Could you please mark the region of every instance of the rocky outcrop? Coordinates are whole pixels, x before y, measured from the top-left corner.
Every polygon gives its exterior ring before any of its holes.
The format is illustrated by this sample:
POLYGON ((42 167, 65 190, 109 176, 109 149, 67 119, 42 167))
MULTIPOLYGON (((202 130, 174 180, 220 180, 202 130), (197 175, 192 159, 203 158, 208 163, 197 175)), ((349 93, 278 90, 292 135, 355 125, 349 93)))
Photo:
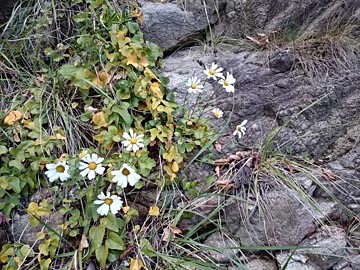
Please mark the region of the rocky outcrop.
POLYGON ((279 0, 224 0, 214 1, 210 0, 200 1, 180 0, 165 4, 157 3, 149 3, 142 1, 145 21, 144 28, 145 36, 150 40, 156 42, 164 49, 170 51, 194 42, 211 42, 211 40, 218 40, 223 37, 244 38, 248 35, 256 38, 258 33, 263 33, 270 36, 283 36, 290 40, 296 36, 303 36, 305 39, 315 35, 338 34, 345 30, 355 36, 359 34, 360 8, 360 2, 356 0, 337 1, 333 0, 306 0, 302 1, 294 0, 287 1, 279 0))

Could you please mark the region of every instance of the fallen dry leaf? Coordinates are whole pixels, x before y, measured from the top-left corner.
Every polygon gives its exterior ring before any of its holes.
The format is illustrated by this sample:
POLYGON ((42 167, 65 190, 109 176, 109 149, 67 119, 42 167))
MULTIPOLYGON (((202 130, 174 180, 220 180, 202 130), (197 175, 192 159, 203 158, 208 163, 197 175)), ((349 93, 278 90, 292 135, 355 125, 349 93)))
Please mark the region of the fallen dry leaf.
POLYGON ((22 113, 20 111, 14 110, 16 111, 10 111, 6 117, 5 116, 4 122, 5 124, 10 125, 10 126, 16 124, 14 123, 22 118, 22 113))
POLYGON ((233 181, 229 179, 226 179, 222 180, 217 180, 215 183, 215 184, 218 189, 226 192, 231 189, 234 185, 233 181))
POLYGON ((136 259, 132 258, 130 260, 130 270, 141 270, 142 268, 146 269, 143 263, 140 259, 136 259))
POLYGON ((217 159, 216 161, 215 159, 215 164, 216 166, 223 165, 228 165, 229 164, 229 160, 227 159, 217 159))
POLYGON ((79 249, 81 252, 84 248, 88 248, 89 244, 86 236, 84 235, 83 234, 80 242, 79 249))

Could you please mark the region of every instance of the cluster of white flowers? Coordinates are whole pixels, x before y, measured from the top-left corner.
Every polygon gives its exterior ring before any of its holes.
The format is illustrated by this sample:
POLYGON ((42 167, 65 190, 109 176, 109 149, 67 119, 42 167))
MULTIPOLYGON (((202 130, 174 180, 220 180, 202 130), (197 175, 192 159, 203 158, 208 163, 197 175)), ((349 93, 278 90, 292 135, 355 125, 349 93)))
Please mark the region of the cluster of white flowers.
MULTIPOLYGON (((227 72, 226 77, 222 74, 223 69, 213 62, 209 68, 206 66, 203 72, 207 75, 207 79, 218 80, 218 83, 222 85, 226 92, 231 93, 235 93, 235 84, 236 80, 231 73, 227 72)), ((192 76, 188 81, 186 85, 188 88, 188 92, 192 94, 198 94, 202 92, 204 88, 204 86, 196 76, 192 76)), ((241 124, 237 126, 233 134, 235 137, 236 135, 241 139, 245 135, 246 127, 247 120, 244 120, 241 124)), ((218 108, 213 108, 211 112, 215 118, 222 118, 224 114, 222 110, 218 108)))
MULTIPOLYGON (((81 158, 79 167, 80 175, 85 178, 91 180, 95 179, 96 175, 103 175, 105 171, 105 167, 103 165, 104 158, 100 157, 95 153, 87 154, 81 158)), ((120 170, 115 170, 111 171, 111 175, 113 175, 111 182, 115 183, 124 190, 128 185, 133 186, 141 179, 140 175, 136 173, 136 170, 127 164, 123 164, 120 170)), ((94 204, 99 204, 97 211, 99 215, 107 215, 110 211, 114 214, 118 213, 122 207, 123 203, 120 197, 116 195, 111 195, 108 191, 106 195, 102 192, 97 196, 98 200, 94 200, 94 204)), ((45 173, 51 183, 58 179, 63 182, 68 180, 71 176, 69 172, 69 166, 66 160, 61 160, 56 163, 46 164, 47 171, 45 173)), ((122 144, 128 152, 132 151, 135 152, 144 147, 143 138, 144 134, 137 135, 130 127, 129 132, 124 132, 122 144)))

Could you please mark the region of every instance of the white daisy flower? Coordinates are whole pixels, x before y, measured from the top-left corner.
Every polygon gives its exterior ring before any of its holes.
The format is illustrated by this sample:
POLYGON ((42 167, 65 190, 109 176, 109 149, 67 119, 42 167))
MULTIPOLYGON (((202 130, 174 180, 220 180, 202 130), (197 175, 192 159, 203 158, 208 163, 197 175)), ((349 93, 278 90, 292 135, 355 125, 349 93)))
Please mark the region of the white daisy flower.
POLYGON ((103 192, 96 197, 100 200, 95 200, 93 204, 97 204, 102 205, 97 209, 97 213, 102 216, 106 216, 108 214, 109 210, 115 215, 119 212, 123 205, 123 200, 122 202, 121 198, 116 195, 110 195, 110 192, 107 192, 106 197, 103 192))
POLYGON ((198 94, 196 93, 201 93, 203 90, 204 86, 200 84, 200 79, 199 79, 195 76, 189 79, 186 85, 189 87, 188 90, 189 93, 198 94))
POLYGON ((234 136, 238 135, 239 139, 240 139, 245 135, 246 129, 245 125, 246 125, 248 121, 246 120, 244 120, 239 126, 238 124, 234 132, 233 133, 234 136))
POLYGON ((227 72, 227 75, 225 79, 221 79, 219 80, 219 84, 220 84, 225 88, 226 92, 230 92, 234 93, 235 90, 234 85, 236 81, 236 80, 233 76, 233 75, 227 72))
POLYGON ((132 128, 130 128, 129 131, 129 133, 125 132, 123 133, 123 137, 125 140, 121 142, 126 148, 127 151, 131 151, 135 152, 144 147, 143 140, 143 134, 138 135, 134 132, 132 128))
POLYGON ((111 173, 114 177, 113 176, 112 182, 116 182, 118 186, 121 186, 122 188, 126 188, 128 184, 131 186, 133 186, 140 180, 141 176, 135 172, 135 170, 128 165, 127 164, 123 164, 120 170, 116 170, 111 172, 111 173))
POLYGON ((104 173, 105 169, 102 165, 101 163, 103 162, 104 158, 99 157, 97 154, 93 153, 92 155, 88 154, 80 160, 84 161, 85 162, 80 162, 79 170, 81 170, 80 174, 85 178, 87 174, 89 180, 91 180, 95 178, 96 174, 102 175, 104 173))
POLYGON ((66 161, 59 161, 56 163, 50 164, 46 164, 46 168, 47 170, 45 173, 47 177, 48 177, 50 182, 53 182, 58 179, 63 182, 70 178, 70 174, 68 173, 69 169, 69 166, 68 166, 66 161))
POLYGON ((212 78, 213 80, 217 80, 217 78, 224 78, 222 73, 223 69, 224 68, 218 67, 218 65, 214 63, 212 63, 210 68, 205 67, 207 68, 204 71, 204 72, 207 76, 207 80, 208 79, 212 78))
POLYGON ((213 116, 217 118, 222 118, 223 114, 223 111, 222 110, 218 108, 214 108, 212 111, 213 116))

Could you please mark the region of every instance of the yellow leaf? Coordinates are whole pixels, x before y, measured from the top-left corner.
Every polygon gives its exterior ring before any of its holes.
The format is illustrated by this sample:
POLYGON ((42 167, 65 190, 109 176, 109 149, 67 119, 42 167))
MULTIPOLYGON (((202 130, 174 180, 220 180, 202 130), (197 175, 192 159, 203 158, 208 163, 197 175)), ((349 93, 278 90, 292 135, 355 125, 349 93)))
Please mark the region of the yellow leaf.
POLYGON ((176 175, 172 170, 172 168, 168 165, 166 165, 163 167, 165 171, 169 176, 170 178, 170 180, 172 183, 176 177, 176 175))
POLYGON ((128 57, 127 62, 126 64, 128 65, 132 65, 136 68, 140 67, 139 66, 137 62, 137 56, 133 54, 132 54, 128 57))
POLYGON ((30 130, 34 130, 36 128, 36 124, 33 122, 29 120, 25 120, 24 122, 24 126, 30 130))
POLYGON ((51 212, 51 211, 41 206, 34 202, 32 202, 28 205, 27 212, 38 217, 45 216, 45 215, 49 215, 51 212))
POLYGON ((172 167, 171 168, 174 173, 175 173, 179 171, 179 166, 177 162, 175 161, 172 163, 172 167))
POLYGON ((126 206, 122 207, 122 209, 125 215, 130 209, 130 207, 129 206, 126 206))
POLYGON ((98 129, 102 127, 107 127, 108 125, 106 121, 104 112, 100 112, 95 114, 94 113, 92 120, 95 125, 95 129, 98 129))
POLYGON ((150 69, 146 67, 144 71, 144 75, 149 78, 151 79, 155 79, 156 81, 160 82, 160 81, 156 76, 150 69))
POLYGON ((150 89, 153 94, 161 99, 163 99, 163 94, 160 88, 160 86, 161 84, 157 82, 152 82, 150 86, 150 89))
POLYGON ((4 122, 5 124, 10 125, 10 126, 15 124, 15 122, 21 119, 22 115, 23 114, 19 111, 16 110, 14 111, 9 112, 7 116, 5 117, 4 122))
POLYGON ((4 264, 7 262, 9 256, 10 257, 15 255, 15 251, 13 247, 12 248, 10 244, 7 244, 3 246, 2 247, 0 254, 0 261, 3 265, 4 264))
POLYGON ((140 66, 145 67, 147 67, 149 65, 148 60, 146 57, 142 57, 139 61, 140 62, 138 62, 140 66))
POLYGON ((158 206, 156 205, 152 205, 149 210, 149 211, 148 215, 151 216, 159 216, 160 212, 160 210, 158 206))
POLYGON ((1 187, 4 191, 5 190, 7 189, 9 185, 8 182, 5 177, 0 177, 0 189, 1 187))
POLYGON ((141 270, 142 268, 146 269, 143 263, 140 259, 136 259, 132 258, 130 260, 130 270, 141 270))
POLYGON ((55 138, 59 140, 66 140, 66 137, 60 134, 61 133, 56 133, 55 138))

